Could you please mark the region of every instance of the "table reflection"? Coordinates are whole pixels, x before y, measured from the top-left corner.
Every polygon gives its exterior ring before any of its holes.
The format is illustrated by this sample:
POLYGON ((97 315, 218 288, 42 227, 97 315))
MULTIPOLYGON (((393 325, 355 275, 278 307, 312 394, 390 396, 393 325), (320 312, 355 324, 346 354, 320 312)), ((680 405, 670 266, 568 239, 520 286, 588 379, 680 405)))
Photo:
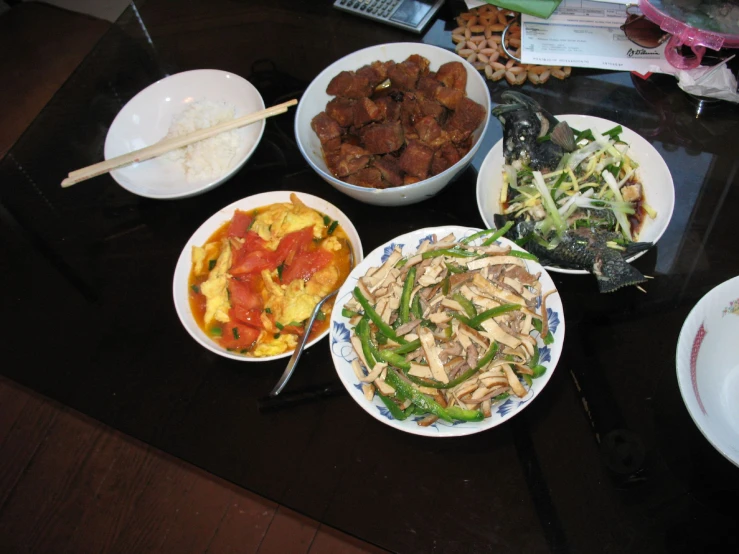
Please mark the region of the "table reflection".
MULTIPOLYGON (((355 223, 366 253, 398 235, 430 225, 482 226, 475 199, 476 173, 489 149, 502 137, 500 126, 492 123, 471 166, 438 196, 408 208, 373 208, 334 191, 309 168, 295 144, 293 112, 269 120, 257 152, 233 179, 202 196, 174 201, 154 201, 129 194, 106 175, 63 191, 58 184, 69 171, 101 160, 107 128, 120 109, 140 90, 167 75, 194 68, 216 68, 236 73, 255 85, 269 106, 297 97, 323 68, 348 53, 373 44, 419 40, 452 50, 452 2, 422 36, 339 12, 328 3, 280 0, 191 2, 152 0, 131 5, 1 162, 0 218, 6 263, 2 281, 13 330, 3 345, 3 375, 212 473, 382 547, 399 552, 529 551, 534 552, 710 551, 736 534, 737 469, 708 444, 686 412, 675 378, 675 347, 683 321, 696 302, 713 287, 739 273, 735 250, 738 109, 728 102, 698 105, 667 76, 653 75, 647 81, 633 75, 575 68, 570 79, 520 89, 554 113, 592 115, 616 121, 647 139, 666 161, 675 183, 676 205, 670 225, 658 244, 634 264, 651 279, 644 293, 632 288, 601 296, 591 276, 552 275, 562 297, 567 330, 562 358, 545 391, 529 408, 498 428, 473 436, 439 441, 403 434, 368 417, 348 396, 337 394, 282 410, 259 412, 258 402, 275 384, 285 364, 271 361, 254 368, 215 356, 192 341, 179 324, 171 300, 172 272, 184 242, 207 217, 237 199, 268 190, 293 190, 321 196, 341 209, 355 223)), ((326 343, 308 349, 286 391, 318 388, 338 382, 326 343)), ((494 104, 509 86, 503 81, 488 84, 494 104)))

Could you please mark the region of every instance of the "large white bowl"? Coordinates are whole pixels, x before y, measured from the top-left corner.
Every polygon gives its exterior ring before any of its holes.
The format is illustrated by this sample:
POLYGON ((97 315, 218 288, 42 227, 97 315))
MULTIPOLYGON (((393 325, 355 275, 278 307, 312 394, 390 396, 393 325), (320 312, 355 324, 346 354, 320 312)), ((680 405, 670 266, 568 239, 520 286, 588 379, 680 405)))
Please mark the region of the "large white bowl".
POLYGON ((311 83, 300 100, 295 116, 295 133, 300 151, 317 174, 336 189, 359 201, 382 206, 400 206, 420 202, 437 194, 468 166, 479 147, 490 120, 491 101, 488 86, 477 70, 465 60, 451 51, 431 45, 419 43, 391 43, 366 48, 345 56, 324 69, 311 83), (319 139, 311 127, 311 121, 316 115, 325 110, 326 104, 334 97, 326 94, 326 89, 332 78, 342 71, 356 70, 365 65, 375 61, 403 61, 413 54, 418 54, 429 60, 432 72, 445 63, 454 61, 463 63, 467 71, 467 96, 485 107, 486 116, 482 124, 473 134, 474 143, 471 149, 458 163, 441 173, 414 184, 384 189, 373 189, 349 184, 333 176, 326 166, 319 139))
MULTIPOLYGON (((638 134, 622 125, 621 139, 630 145, 628 153, 639 165, 637 175, 643 185, 645 197, 650 206, 656 210, 658 216, 653 220, 647 217, 638 237, 639 241, 656 243, 666 230, 673 214, 675 198, 674 184, 668 167, 661 155, 651 144, 638 134)), ((479 212, 483 220, 489 228, 495 228, 494 215, 500 213, 499 199, 502 186, 502 176, 504 161, 502 139, 495 144, 482 163, 478 174, 476 194, 479 212)), ((567 122, 571 126, 579 130, 594 129, 602 133, 611 129, 620 124, 604 119, 592 116, 567 114, 555 116, 558 120, 567 122)), ((546 266, 549 271, 572 274, 587 274, 589 271, 546 266)), ((630 262, 642 256, 646 251, 642 251, 626 260, 630 262)))
MULTIPOLYGON (((545 347, 539 338, 540 363, 546 367, 546 373, 532 382, 525 397, 521 398, 513 396, 492 406, 492 416, 480 422, 458 422, 450 424, 440 420, 426 427, 417 425, 417 417, 401 421, 394 419, 377 395, 371 403, 365 399, 360 383, 351 366, 351 361, 357 357, 350 342, 350 323, 340 310, 350 299, 359 277, 365 275, 369 268, 381 266, 396 246, 400 246, 404 255, 415 252, 423 240, 434 234, 440 239, 452 232, 459 240, 481 230, 458 226, 442 226, 422 229, 399 236, 372 251, 363 262, 356 266, 340 289, 331 318, 330 333, 330 345, 332 357, 339 377, 352 398, 370 415, 385 424, 408 433, 433 437, 451 437, 473 434, 492 428, 508 420, 527 406, 540 394, 553 374, 562 350, 565 334, 564 312, 559 293, 552 294, 547 299, 547 310, 550 331, 554 337, 554 343, 545 347)), ((527 270, 532 273, 541 273, 540 279, 544 293, 557 288, 546 270, 536 262, 526 260, 527 270)), ((496 242, 502 245, 509 245, 516 250, 524 250, 504 237, 496 242)))
POLYGON ((705 295, 690 312, 680 332, 676 352, 676 366, 678 383, 683 400, 695 424, 712 445, 735 465, 739 466, 739 344, 739 277, 735 277, 717 286, 705 295))
MULTIPOLYGON (((134 96, 120 111, 111 125, 105 141, 104 156, 108 159, 149 146, 163 139, 168 132, 173 120, 191 102, 205 99, 217 102, 225 102, 234 106, 236 118, 261 110, 265 108, 261 95, 253 85, 238 75, 220 70, 203 69, 178 73, 155 82, 134 96)), ((157 199, 172 199, 193 196, 210 190, 226 181, 244 165, 256 148, 264 132, 265 120, 235 130, 242 141, 233 159, 231 169, 217 178, 188 180, 181 164, 166 155, 111 171, 111 176, 125 189, 140 196, 157 199)))
MULTIPOLYGON (((258 194, 237 201, 221 209, 204 222, 187 241, 177 261, 173 281, 173 294, 176 311, 181 322, 189 334, 202 346, 219 355, 239 361, 256 362, 266 361, 291 356, 292 350, 275 356, 260 357, 249 357, 231 352, 214 342, 200 327, 194 319, 189 302, 189 276, 192 264, 192 247, 204 245, 212 234, 233 217, 235 210, 249 211, 276 203, 289 203, 292 191, 276 191, 258 194)), ((347 216, 332 204, 316 196, 294 192, 304 204, 337 221, 346 233, 351 243, 355 265, 363 260, 362 244, 354 226, 347 216)), ((306 348, 310 347, 328 334, 328 329, 307 343, 306 348)))

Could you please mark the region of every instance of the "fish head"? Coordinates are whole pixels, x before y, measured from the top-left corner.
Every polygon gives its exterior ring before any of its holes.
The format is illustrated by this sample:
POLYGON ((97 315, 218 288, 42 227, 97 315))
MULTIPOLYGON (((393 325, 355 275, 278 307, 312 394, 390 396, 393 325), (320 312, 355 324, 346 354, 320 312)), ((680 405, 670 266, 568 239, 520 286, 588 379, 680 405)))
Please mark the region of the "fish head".
POLYGON ((564 153, 563 148, 558 144, 549 140, 539 141, 559 124, 559 121, 546 111, 534 99, 515 91, 506 91, 500 96, 503 102, 491 110, 494 116, 498 119, 503 127, 503 149, 506 163, 512 163, 518 161, 536 170, 547 168, 552 169, 557 166, 564 153))

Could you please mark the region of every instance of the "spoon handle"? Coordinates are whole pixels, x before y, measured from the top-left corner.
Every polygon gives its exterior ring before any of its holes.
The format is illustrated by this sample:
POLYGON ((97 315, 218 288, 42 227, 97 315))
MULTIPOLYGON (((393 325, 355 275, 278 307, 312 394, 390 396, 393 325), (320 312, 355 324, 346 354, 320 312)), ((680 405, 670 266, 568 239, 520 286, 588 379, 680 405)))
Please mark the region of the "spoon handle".
POLYGON ((269 395, 273 397, 278 395, 283 389, 290 378, 307 342, 310 330, 313 324, 318 312, 325 301, 333 297, 337 294, 339 289, 336 289, 321 299, 315 307, 305 328, 306 332, 300 337, 297 345, 280 379, 269 395))

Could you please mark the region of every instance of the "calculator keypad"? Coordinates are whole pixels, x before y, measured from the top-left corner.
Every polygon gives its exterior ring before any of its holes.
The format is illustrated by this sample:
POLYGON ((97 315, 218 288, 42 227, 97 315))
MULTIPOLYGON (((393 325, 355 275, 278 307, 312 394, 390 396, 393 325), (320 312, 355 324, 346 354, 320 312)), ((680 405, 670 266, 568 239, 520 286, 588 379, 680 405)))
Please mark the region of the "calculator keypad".
MULTIPOLYGON (((420 29, 414 27, 403 22, 390 19, 403 0, 335 0, 334 7, 372 19, 380 21, 409 30, 420 32, 420 29)), ((440 1, 433 8, 434 14, 441 3, 440 1)))

